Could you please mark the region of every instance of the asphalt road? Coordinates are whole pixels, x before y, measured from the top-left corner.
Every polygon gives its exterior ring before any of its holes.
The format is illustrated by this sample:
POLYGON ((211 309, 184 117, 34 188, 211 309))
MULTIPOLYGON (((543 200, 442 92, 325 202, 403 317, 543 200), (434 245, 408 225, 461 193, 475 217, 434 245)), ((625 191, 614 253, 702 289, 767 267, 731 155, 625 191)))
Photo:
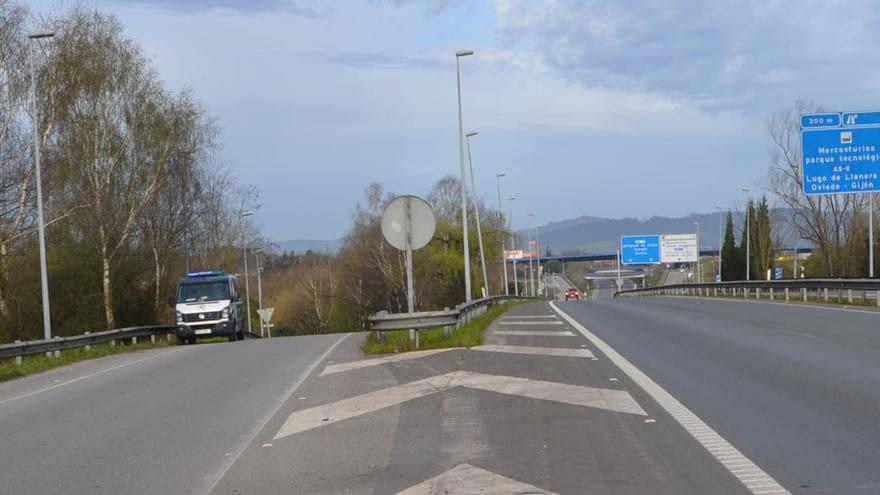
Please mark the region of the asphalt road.
POLYGON ((173 494, 206 493, 223 474, 232 460, 260 429, 301 378, 342 335, 329 335, 175 347, 118 355, 82 363, 0 384, 0 493, 37 495, 108 494, 173 494))
POLYGON ((516 306, 487 329, 487 348, 398 356, 384 362, 368 361, 358 352, 358 339, 345 340, 303 385, 244 452, 215 489, 216 494, 256 493, 361 494, 389 495, 546 493, 551 494, 665 494, 748 493, 743 485, 639 387, 545 303, 516 306), (412 393, 419 384, 427 383, 427 389, 412 393))
POLYGON ((880 493, 880 317, 877 313, 759 302, 653 297, 556 304, 644 371, 793 493, 880 493))
POLYGON ((487 329, 486 347, 367 358, 358 351, 363 335, 284 338, 169 348, 114 356, 0 384, 0 493, 51 494, 216 494, 273 493, 406 495, 491 493, 624 494, 784 493, 774 480, 793 493, 880 493, 880 372, 879 313, 752 302, 650 297, 628 299, 556 302, 563 315, 545 303, 516 306, 487 329))

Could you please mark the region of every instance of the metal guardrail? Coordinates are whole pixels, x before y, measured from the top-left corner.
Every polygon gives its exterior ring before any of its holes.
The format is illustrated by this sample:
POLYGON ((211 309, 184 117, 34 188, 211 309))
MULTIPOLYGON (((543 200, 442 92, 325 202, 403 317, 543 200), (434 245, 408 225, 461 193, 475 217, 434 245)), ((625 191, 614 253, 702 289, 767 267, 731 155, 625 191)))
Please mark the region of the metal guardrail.
MULTIPOLYGON (((82 335, 44 339, 4 344, 0 344, 0 359, 16 358, 36 354, 47 353, 83 347, 109 342, 128 341, 135 343, 141 338, 149 338, 159 335, 169 335, 175 333, 176 325, 160 325, 156 326, 141 326, 90 333, 86 333, 82 335)), ((261 338, 259 334, 244 331, 247 338, 261 338)))
POLYGON ((371 315, 368 320, 372 326, 366 330, 375 331, 402 330, 412 329, 435 328, 441 327, 448 328, 461 326, 472 318, 483 314, 490 306, 511 300, 536 299, 527 297, 513 296, 491 296, 491 297, 475 300, 470 303, 462 304, 453 309, 448 309, 440 311, 434 311, 407 313, 390 313, 383 311, 371 315))
POLYGON ((811 279, 792 279, 765 281, 740 281, 676 284, 623 290, 614 292, 614 297, 633 295, 670 295, 693 296, 728 296, 748 298, 753 296, 757 299, 762 298, 762 294, 772 300, 778 297, 787 300, 797 297, 807 302, 812 295, 815 300, 830 301, 829 291, 834 291, 838 299, 842 302, 845 294, 846 302, 853 303, 853 291, 863 291, 862 300, 868 301, 868 292, 874 292, 875 303, 880 307, 880 280, 875 279, 813 278, 811 279))

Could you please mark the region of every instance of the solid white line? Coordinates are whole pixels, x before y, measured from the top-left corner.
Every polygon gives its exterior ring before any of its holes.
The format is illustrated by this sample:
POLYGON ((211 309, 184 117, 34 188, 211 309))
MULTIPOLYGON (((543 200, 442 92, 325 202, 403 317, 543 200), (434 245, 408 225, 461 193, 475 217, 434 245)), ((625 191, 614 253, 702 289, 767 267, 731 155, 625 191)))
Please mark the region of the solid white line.
POLYGON ((531 316, 505 316, 501 318, 502 322, 503 320, 512 319, 523 319, 546 318, 555 319, 558 317, 554 315, 533 315, 531 316))
POLYGON ((262 419, 256 423, 252 430, 244 437, 245 439, 236 449, 233 455, 225 457, 225 461, 221 466, 219 471, 212 476, 207 478, 207 485, 206 489, 200 492, 206 495, 210 494, 246 449, 253 441, 259 433, 289 399, 321 362, 323 362, 327 357, 338 345, 352 334, 346 334, 337 340, 310 365, 293 383, 282 395, 279 399, 262 419))
POLYGON ((518 354, 570 357, 579 357, 590 358, 594 357, 593 353, 588 349, 574 348, 559 348, 537 347, 522 346, 502 345, 481 345, 470 348, 471 350, 478 351, 518 354))
MULTIPOLYGON (((685 420, 698 419, 697 415, 690 411, 673 396, 633 364, 621 355, 609 345, 551 302, 550 306, 562 317, 590 341, 662 407, 690 434, 695 428, 683 424, 685 420)), ((710 436, 711 440, 705 440, 694 437, 713 457, 717 454, 705 445, 709 443, 716 443, 720 440, 725 442, 725 447, 740 454, 741 460, 748 463, 750 469, 756 472, 763 472, 760 468, 744 455, 739 452, 716 431, 714 436, 710 436)), ((739 478, 736 468, 729 468, 719 461, 721 465, 739 479, 742 484, 748 488, 743 479, 739 478)), ((778 487, 780 492, 788 492, 771 477, 767 475, 768 480, 772 481, 778 487)), ((702 424, 700 428, 704 427, 714 432, 708 425, 702 424)))
POLYGON ((526 336, 574 336, 573 332, 567 331, 507 331, 497 330, 492 333, 499 335, 526 336))
POLYGON ((552 321, 512 321, 508 322, 502 321, 498 323, 501 325, 507 326, 512 325, 531 325, 535 326, 556 325, 563 325, 563 322, 556 320, 552 321))
POLYGON ((176 348, 140 359, 122 364, 63 382, 59 383, 40 389, 6 399, 0 400, 0 405, 39 394, 97 376, 143 362, 175 352, 183 350, 183 348, 176 348))

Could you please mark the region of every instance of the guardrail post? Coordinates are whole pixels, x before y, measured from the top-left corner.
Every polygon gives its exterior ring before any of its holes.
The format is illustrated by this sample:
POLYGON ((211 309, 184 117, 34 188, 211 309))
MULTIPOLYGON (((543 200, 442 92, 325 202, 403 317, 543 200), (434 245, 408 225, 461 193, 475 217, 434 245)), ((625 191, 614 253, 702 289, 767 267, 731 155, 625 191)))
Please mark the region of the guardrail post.
POLYGON ((853 303, 853 296, 852 289, 848 289, 847 292, 848 303, 851 304, 853 303))
MULTIPOLYGON (((84 347, 87 352, 91 350, 91 345, 87 344, 84 347)), ((83 334, 88 335, 91 333, 87 331, 83 334)))
POLYGON ((790 297, 789 288, 785 288, 784 293, 785 291, 785 300, 788 301, 790 300, 790 297))
POLYGON ((756 299, 760 299, 761 297, 761 289, 760 287, 756 287, 756 292, 755 290, 756 295, 756 299))
POLYGON ((769 298, 771 301, 774 300, 774 288, 770 287, 772 288, 769 288, 769 298))
POLYGON ((109 340, 110 346, 115 347, 116 345, 116 340, 114 339, 109 340))
POLYGON ((137 343, 137 337, 131 337, 131 343, 132 345, 136 345, 137 343))
POLYGON ((827 303, 829 299, 828 292, 828 288, 824 288, 823 291, 823 295, 825 303, 826 301, 827 303))
POLYGON ((155 344, 156 343, 156 339, 155 334, 151 334, 150 338, 151 342, 151 344, 155 344))
POLYGON ((59 358, 61 354, 61 351, 59 350, 55 350, 53 354, 55 358, 59 358))
POLYGON ((803 302, 807 302, 808 300, 807 290, 806 288, 802 288, 802 298, 803 302))
MULTIPOLYGON (((16 356, 15 359, 15 364, 18 368, 19 367, 22 365, 22 356, 16 356)), ((17 344, 21 342, 21 340, 15 340, 16 345, 17 344)))
POLYGON ((718 291, 716 286, 713 291, 713 294, 717 299, 718 295, 718 291))
POLYGON ((167 333, 165 334, 166 338, 166 342, 170 342, 171 340, 171 334, 169 333, 167 333))

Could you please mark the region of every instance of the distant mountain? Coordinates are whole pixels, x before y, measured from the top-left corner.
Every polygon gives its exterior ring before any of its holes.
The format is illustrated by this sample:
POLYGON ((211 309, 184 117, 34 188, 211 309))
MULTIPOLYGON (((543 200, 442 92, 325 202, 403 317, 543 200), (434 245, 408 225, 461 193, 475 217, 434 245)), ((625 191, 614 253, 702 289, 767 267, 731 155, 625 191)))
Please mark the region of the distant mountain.
POLYGON ((342 239, 326 240, 313 240, 296 239, 292 240, 280 241, 275 243, 279 252, 291 251, 293 252, 302 253, 310 250, 313 251, 329 253, 336 253, 340 248, 342 244, 342 239))
MULTIPOLYGON (((695 222, 699 224, 700 242, 701 249, 717 249, 719 242, 719 213, 693 213, 684 217, 674 218, 655 216, 642 220, 635 218, 612 219, 584 216, 569 220, 551 223, 540 227, 540 242, 542 251, 549 246, 555 254, 567 251, 600 252, 617 250, 620 236, 625 235, 658 234, 679 234, 696 232, 695 222)), ((774 221, 774 234, 779 236, 784 246, 791 247, 796 237, 783 222, 774 221)), ((737 231, 737 242, 739 242, 740 234, 745 216, 744 212, 734 212, 733 216, 737 231)), ((780 218, 788 212, 777 208, 771 212, 772 218, 780 218)), ((518 232, 523 240, 521 244, 525 248, 527 235, 525 231, 518 232)), ((805 247, 809 245, 808 241, 798 240, 798 247, 805 247)), ((722 223, 726 221, 726 210, 723 214, 722 223)))

